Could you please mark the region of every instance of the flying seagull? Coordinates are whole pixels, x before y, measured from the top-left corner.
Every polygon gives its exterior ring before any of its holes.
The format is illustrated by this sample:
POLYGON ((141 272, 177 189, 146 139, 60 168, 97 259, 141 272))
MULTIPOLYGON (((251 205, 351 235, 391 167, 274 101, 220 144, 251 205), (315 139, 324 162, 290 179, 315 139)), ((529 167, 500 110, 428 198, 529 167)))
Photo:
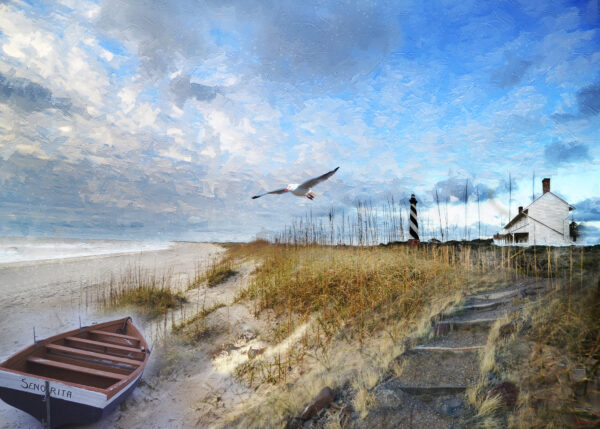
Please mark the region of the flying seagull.
POLYGON ((322 175, 315 178, 310 179, 299 185, 297 184, 290 184, 285 188, 280 189, 272 191, 258 195, 253 196, 252 199, 255 199, 268 194, 282 194, 286 192, 290 192, 295 195, 300 197, 305 196, 312 201, 316 195, 312 190, 312 188, 321 182, 325 181, 334 174, 340 168, 336 166, 336 168, 322 175))

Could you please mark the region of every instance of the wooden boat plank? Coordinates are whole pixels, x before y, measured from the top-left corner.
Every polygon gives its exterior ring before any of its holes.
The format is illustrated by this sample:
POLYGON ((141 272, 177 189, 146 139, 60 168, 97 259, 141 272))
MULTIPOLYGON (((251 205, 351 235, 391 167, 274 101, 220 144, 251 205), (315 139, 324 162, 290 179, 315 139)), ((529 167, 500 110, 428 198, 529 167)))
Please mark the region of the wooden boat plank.
POLYGON ((40 357, 54 361, 76 365, 88 368, 128 375, 132 373, 137 368, 121 364, 107 361, 91 360, 88 358, 78 357, 46 352, 42 355, 40 357))
POLYGON ((74 337, 66 337, 65 340, 75 343, 78 343, 92 346, 101 347, 108 349, 116 350, 126 352, 133 352, 143 354, 143 352, 138 348, 128 347, 105 342, 90 340, 82 338, 74 337))
POLYGON ((85 357, 108 360, 115 362, 134 366, 138 366, 142 364, 142 362, 137 360, 125 358, 103 353, 89 351, 56 344, 49 344, 45 346, 48 350, 75 356, 85 357))
POLYGON ((26 361, 37 364, 47 366, 63 369, 76 372, 93 375, 106 378, 117 380, 123 380, 129 377, 126 375, 120 374, 88 368, 76 365, 59 362, 37 357, 29 357, 26 361))
POLYGON ((110 332, 98 330, 92 330, 88 332, 95 335, 101 335, 118 338, 128 340, 140 342, 140 339, 133 336, 126 335, 110 332))
MULTIPOLYGON (((82 328, 71 331, 60 333, 37 342, 37 344, 28 346, 16 353, 0 364, 0 367, 5 368, 14 368, 25 362, 25 358, 35 352, 38 348, 40 344, 46 344, 58 342, 64 340, 65 337, 81 334, 82 328)), ((128 331, 132 329, 135 334, 139 334, 139 333, 132 323, 128 323, 128 317, 107 322, 96 324, 86 328, 97 330, 112 329, 117 329, 121 328, 126 324, 128 331)), ((142 341, 142 345, 145 345, 145 341, 142 341)), ((141 334, 137 337, 141 338, 141 334)))

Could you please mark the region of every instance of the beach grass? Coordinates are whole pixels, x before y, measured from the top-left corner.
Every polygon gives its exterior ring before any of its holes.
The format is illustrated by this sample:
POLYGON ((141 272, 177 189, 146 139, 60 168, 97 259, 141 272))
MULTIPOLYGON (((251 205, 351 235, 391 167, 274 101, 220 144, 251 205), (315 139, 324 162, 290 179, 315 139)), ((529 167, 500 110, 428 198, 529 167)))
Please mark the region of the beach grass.
MULTIPOLYGON (((599 319, 578 311, 590 300, 589 296, 578 298, 580 289, 585 289, 586 269, 590 272, 596 267, 597 254, 584 255, 583 250, 573 259, 573 249, 542 248, 530 249, 472 245, 465 243, 442 244, 357 246, 321 244, 280 244, 253 243, 238 245, 237 254, 250 254, 258 261, 253 278, 237 300, 251 303, 256 316, 266 315, 273 321, 270 334, 263 337, 274 344, 282 344, 306 327, 296 343, 276 354, 267 354, 246 362, 236 370, 237 378, 258 389, 263 384, 275 385, 275 390, 244 413, 233 418, 236 425, 278 425, 297 412, 325 385, 335 388, 351 385, 356 392, 354 407, 364 416, 371 406, 369 390, 375 380, 390 371, 389 363, 404 350, 407 338, 431 336, 431 320, 458 302, 468 292, 505 285, 524 279, 541 279, 561 294, 559 307, 540 305, 546 316, 533 324, 533 342, 561 340, 580 358, 586 353, 581 345, 594 339, 599 319), (568 311, 571 307, 571 318, 561 319, 568 311), (252 252, 243 251, 244 246, 252 247, 252 252)), ((507 366, 498 358, 506 341, 498 339, 499 324, 492 331, 491 339, 482 355, 482 380, 477 388, 469 392, 479 422, 490 427, 501 427, 508 422, 507 411, 495 398, 481 396, 489 385, 483 381, 492 373, 500 374, 507 366)), ((509 380, 518 380, 519 374, 503 374, 509 380)))
POLYGON ((274 339, 278 340, 290 334, 298 320, 305 320, 314 314, 324 341, 328 341, 343 327, 354 327, 348 332, 360 340, 374 331, 382 328, 399 319, 412 320, 435 295, 449 295, 457 289, 464 289, 469 273, 474 274, 472 267, 468 270, 461 269, 469 249, 459 256, 451 249, 421 249, 404 246, 387 247, 379 246, 362 248, 322 246, 273 246, 262 252, 262 261, 256 269, 252 281, 241 297, 254 301, 256 314, 264 310, 271 310, 282 320, 274 339))
POLYGON ((465 245, 460 246, 430 245, 412 246, 400 244, 386 246, 302 245, 251 243, 238 245, 237 255, 250 253, 257 262, 253 277, 237 299, 251 304, 257 318, 267 316, 273 321, 270 333, 263 333, 263 338, 277 345, 278 353, 265 354, 243 363, 234 372, 238 379, 256 388, 264 384, 275 386, 275 391, 241 416, 235 417, 235 425, 263 426, 278 425, 288 416, 298 412, 310 397, 327 385, 333 389, 350 384, 357 393, 354 406, 364 416, 372 405, 370 390, 387 372, 392 359, 404 351, 407 337, 431 335, 431 320, 458 301, 468 290, 510 280, 521 275, 503 265, 499 250, 489 248, 484 250, 465 245), (252 252, 244 251, 244 246, 252 247, 252 252), (287 347, 279 347, 295 337, 287 347), (287 389, 276 389, 280 384, 287 389))
MULTIPOLYGON (((573 253, 573 249, 500 247, 463 242, 410 245, 403 243, 377 244, 379 237, 369 207, 365 206, 355 224, 337 227, 307 222, 289 229, 271 242, 260 240, 248 243, 231 243, 224 245, 228 252, 207 266, 206 272, 200 272, 187 288, 217 287, 236 273, 238 265, 250 259, 255 267, 247 286, 239 292, 234 302, 251 308, 255 317, 268 320, 268 332, 260 332, 261 340, 269 344, 266 352, 243 362, 232 373, 239 381, 263 393, 247 403, 242 414, 231 414, 224 421, 237 426, 264 427, 279 426, 298 411, 323 387, 353 386, 356 394, 354 406, 364 417, 372 405, 370 390, 386 373, 403 370, 389 367, 390 362, 405 350, 408 339, 431 336, 431 322, 456 303, 468 292, 499 286, 523 279, 545 279, 552 287, 558 300, 540 308, 541 315, 528 315, 531 344, 544 344, 567 352, 579 366, 585 353, 597 353, 597 319, 597 310, 581 309, 593 299, 582 290, 591 290, 587 275, 598 268, 598 251, 573 253), (350 228, 352 233, 344 234, 344 228, 350 228)), ((503 359, 507 353, 518 357, 521 351, 505 347, 510 341, 497 339, 497 334, 483 352, 481 382, 467 393, 481 423, 490 426, 506 424, 512 420, 538 424, 534 389, 521 384, 523 406, 536 416, 533 421, 529 415, 510 413, 498 406, 498 400, 481 396, 489 385, 486 381, 491 372, 510 380, 529 380, 526 368, 537 368, 538 361, 524 361, 521 372, 506 365, 503 359)), ((133 303, 156 315, 174 309, 183 297, 166 279, 132 277, 104 289, 102 302, 115 306, 133 303), (155 304, 147 298, 164 289, 172 291, 176 301, 155 304)), ((173 331, 187 344, 194 346, 210 336, 206 317, 226 304, 219 302, 178 323, 172 322, 173 331)), ((528 360, 532 354, 523 353, 528 360)))
POLYGON ((481 363, 481 377, 476 387, 469 390, 468 397, 481 419, 477 424, 493 427, 597 427, 600 423, 598 404, 600 397, 600 283, 597 276, 600 248, 596 247, 552 249, 546 254, 543 273, 551 279, 551 290, 537 302, 524 307, 516 331, 504 338, 498 338, 499 327, 511 321, 507 319, 497 321, 491 330, 481 363), (512 410, 498 405, 490 398, 486 398, 485 393, 493 386, 490 380, 513 382, 518 387, 519 397, 517 405, 512 410))
POLYGON ((215 311, 226 306, 223 302, 217 302, 210 306, 203 308, 195 313, 192 317, 183 319, 179 322, 173 325, 173 332, 179 336, 185 343, 194 345, 204 338, 210 331, 210 327, 206 323, 206 317, 215 311))
POLYGON ((151 285, 132 288, 122 292, 120 296, 115 299, 119 301, 119 305, 134 305, 145 310, 148 314, 156 316, 160 314, 164 314, 166 310, 176 308, 187 300, 185 296, 179 292, 175 292, 169 288, 158 288, 151 285))
POLYGON ((205 270, 197 275, 195 277, 194 281, 188 286, 188 290, 194 289, 204 285, 208 287, 214 287, 234 276, 239 272, 236 268, 235 258, 230 254, 228 254, 223 257, 212 259, 205 270))
POLYGON ((178 308, 186 301, 186 296, 171 282, 172 274, 168 273, 161 276, 136 268, 130 268, 118 277, 111 277, 108 282, 100 284, 95 290, 95 299, 99 306, 106 309, 112 309, 133 306, 144 315, 152 318, 165 314, 170 310, 178 308))

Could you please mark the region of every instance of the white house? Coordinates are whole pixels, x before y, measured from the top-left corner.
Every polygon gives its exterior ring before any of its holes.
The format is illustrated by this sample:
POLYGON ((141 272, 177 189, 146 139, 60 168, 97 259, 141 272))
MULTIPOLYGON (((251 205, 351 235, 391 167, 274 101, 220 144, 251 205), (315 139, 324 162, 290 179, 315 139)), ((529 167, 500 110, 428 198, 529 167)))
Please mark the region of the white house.
POLYGON ((499 245, 520 245, 524 246, 537 245, 566 246, 575 244, 570 235, 569 222, 569 212, 575 208, 550 191, 550 179, 545 177, 542 181, 543 194, 525 208, 519 207, 519 213, 505 225, 501 233, 494 235, 494 242, 499 245))

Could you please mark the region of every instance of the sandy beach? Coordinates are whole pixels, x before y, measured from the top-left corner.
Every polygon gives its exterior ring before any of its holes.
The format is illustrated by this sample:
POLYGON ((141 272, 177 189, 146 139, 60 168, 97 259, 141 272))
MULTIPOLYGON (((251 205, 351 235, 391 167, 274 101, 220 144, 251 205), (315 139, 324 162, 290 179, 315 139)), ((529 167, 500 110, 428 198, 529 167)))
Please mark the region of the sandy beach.
MULTIPOLYGON (((108 281, 111 277, 118 277, 133 269, 139 269, 158 276, 168 275, 174 283, 184 285, 192 278, 198 269, 204 268, 209 261, 223 251, 222 247, 206 243, 177 242, 167 249, 121 254, 115 254, 37 261, 0 264, 0 361, 32 343, 34 327, 38 340, 78 326, 80 318, 83 326, 123 316, 123 312, 100 312, 92 305, 86 305, 85 290, 99 283, 108 281)), ((39 423, 24 413, 0 402, 0 428, 22 428, 39 427, 39 423)))

